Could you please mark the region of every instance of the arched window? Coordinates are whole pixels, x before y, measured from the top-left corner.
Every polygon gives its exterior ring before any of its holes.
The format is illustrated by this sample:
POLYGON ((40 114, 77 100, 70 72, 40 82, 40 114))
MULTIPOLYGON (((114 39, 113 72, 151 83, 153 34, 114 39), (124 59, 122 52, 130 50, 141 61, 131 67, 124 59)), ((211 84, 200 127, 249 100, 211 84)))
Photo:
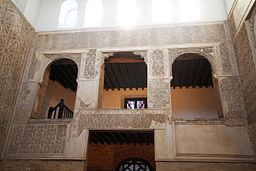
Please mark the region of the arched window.
POLYGON ((124 160, 118 165, 117 170, 118 171, 151 171, 153 170, 151 165, 150 164, 150 163, 145 160, 137 158, 132 158, 124 160))
POLYGON ((200 5, 199 0, 179 0, 179 13, 180 21, 184 22, 191 21, 195 21, 200 20, 200 5))
POLYGON ((46 119, 44 118, 53 119, 70 119, 73 117, 73 113, 75 104, 77 85, 76 77, 77 79, 78 68, 75 62, 69 59, 57 59, 50 64, 44 71, 43 79, 39 85, 38 90, 37 97, 34 103, 32 118, 38 119, 46 119))
POLYGON ((131 26, 135 24, 136 24, 137 13, 136 0, 119 0, 118 3, 118 7, 117 20, 117 24, 123 26, 131 26))
POLYGON ((152 0, 152 19, 153 23, 166 23, 171 22, 172 18, 171 1, 172 0, 152 0))
POLYGON ((203 56, 193 53, 186 53, 176 58, 172 65, 172 78, 171 83, 172 91, 171 89, 172 105, 173 118, 192 119, 215 119, 222 116, 221 104, 219 98, 217 85, 215 81, 212 76, 212 70, 210 62, 203 56))
POLYGON ((103 13, 102 0, 89 0, 86 5, 85 14, 84 24, 85 28, 87 26, 91 27, 95 26, 99 26, 101 25, 102 13, 103 13))
POLYGON ((69 27, 73 27, 75 26, 77 22, 78 8, 78 2, 77 4, 76 0, 65 0, 62 4, 59 17, 58 27, 60 28, 69 27))

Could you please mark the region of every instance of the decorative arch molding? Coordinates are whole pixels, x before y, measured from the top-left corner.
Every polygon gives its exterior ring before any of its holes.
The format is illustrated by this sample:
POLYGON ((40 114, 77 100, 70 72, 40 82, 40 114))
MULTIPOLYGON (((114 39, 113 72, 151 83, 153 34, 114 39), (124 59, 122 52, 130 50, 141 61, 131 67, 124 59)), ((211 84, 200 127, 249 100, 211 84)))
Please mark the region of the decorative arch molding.
MULTIPOLYGON (((170 67, 171 69, 173 64, 173 63, 176 59, 182 55, 190 53, 195 54, 197 54, 204 57, 208 60, 211 65, 212 70, 213 74, 214 75, 216 76, 218 72, 217 68, 218 68, 216 59, 214 57, 214 49, 211 47, 206 47, 204 48, 185 48, 173 49, 169 49, 170 67)), ((170 75, 172 79, 172 71, 170 68, 170 75)))
MULTIPOLYGON (((144 58, 144 61, 147 65, 148 63, 148 54, 146 50, 144 51, 132 51, 134 55, 139 55, 143 60, 144 58)), ((104 64, 104 60, 114 55, 115 52, 100 52, 102 56, 101 65, 104 64)), ((120 51, 115 51, 118 52, 122 52, 120 51)))
POLYGON ((43 54, 46 59, 47 57, 47 62, 42 65, 41 67, 40 80, 44 79, 43 78, 44 71, 46 70, 48 66, 49 66, 55 61, 61 59, 67 59, 71 60, 76 63, 78 70, 78 74, 79 72, 79 70, 81 66, 81 59, 82 53, 65 53, 61 54, 43 54))

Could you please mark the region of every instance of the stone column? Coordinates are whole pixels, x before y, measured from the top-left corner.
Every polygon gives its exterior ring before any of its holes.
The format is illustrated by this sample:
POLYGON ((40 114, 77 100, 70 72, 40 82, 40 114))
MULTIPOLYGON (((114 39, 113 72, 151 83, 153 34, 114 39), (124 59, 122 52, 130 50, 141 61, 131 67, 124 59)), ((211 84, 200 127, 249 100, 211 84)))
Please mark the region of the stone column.
POLYGON ((81 61, 81 67, 78 76, 78 80, 77 78, 78 85, 76 99, 75 110, 88 109, 93 109, 97 108, 98 104, 98 92, 99 88, 100 70, 100 63, 102 56, 102 54, 95 49, 90 49, 83 53, 82 52, 81 61))
POLYGON ((170 109, 170 86, 169 65, 168 49, 152 49, 148 50, 148 102, 148 108, 151 109, 170 109))

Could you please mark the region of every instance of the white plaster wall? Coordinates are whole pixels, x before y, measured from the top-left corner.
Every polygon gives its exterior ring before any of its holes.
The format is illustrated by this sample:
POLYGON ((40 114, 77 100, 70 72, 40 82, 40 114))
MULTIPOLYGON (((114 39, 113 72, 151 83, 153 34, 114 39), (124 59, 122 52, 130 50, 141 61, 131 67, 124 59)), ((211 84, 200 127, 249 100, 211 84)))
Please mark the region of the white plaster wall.
POLYGON ((44 2, 41 0, 12 0, 17 7, 20 11, 27 19, 31 24, 32 26, 36 27, 36 25, 39 13, 41 2, 44 2))
MULTIPOLYGON (((40 31, 57 30, 62 30, 57 27, 60 9, 61 3, 62 5, 63 0, 43 0, 40 7, 38 19, 36 26, 36 30, 40 31)), ((216 21, 225 20, 227 15, 226 14, 225 4, 223 0, 200 0, 201 10, 201 22, 216 21)), ((103 4, 103 14, 101 27, 117 27, 116 22, 117 6, 118 0, 102 0, 103 4)), ((153 25, 152 20, 152 5, 150 0, 137 0, 137 11, 138 9, 137 24, 135 25, 153 25)), ((83 23, 85 11, 85 7, 87 0, 77 0, 79 6, 78 19, 76 26, 73 28, 68 29, 79 29, 83 28, 83 23)), ((165 23, 168 24, 174 24, 181 23, 179 19, 178 10, 178 0, 171 0, 173 5, 172 9, 173 9, 172 23, 165 23)))
POLYGON ((227 14, 228 14, 232 7, 234 2, 236 1, 234 0, 224 0, 225 2, 225 6, 227 14))
POLYGON ((37 22, 38 17, 40 8, 40 3, 41 5, 42 0, 28 0, 28 2, 26 8, 24 12, 24 14, 30 23, 35 27, 37 22))
POLYGON ((19 10, 20 10, 23 14, 25 10, 28 2, 30 0, 12 0, 19 10))

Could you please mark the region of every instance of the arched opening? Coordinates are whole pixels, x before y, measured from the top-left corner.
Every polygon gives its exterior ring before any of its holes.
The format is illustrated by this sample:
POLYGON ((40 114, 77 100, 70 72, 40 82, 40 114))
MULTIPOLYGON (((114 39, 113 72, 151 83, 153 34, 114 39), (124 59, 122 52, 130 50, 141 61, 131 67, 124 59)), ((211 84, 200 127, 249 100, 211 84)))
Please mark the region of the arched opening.
POLYGON ((136 55, 131 52, 115 52, 112 56, 108 57, 105 61, 101 69, 101 80, 99 94, 99 108, 106 109, 143 109, 147 108, 147 66, 143 59, 140 55, 136 55))
POLYGON ((100 170, 105 171, 110 170, 115 171, 151 171, 155 170, 156 166, 155 160, 154 135, 154 130, 90 130, 89 133, 88 149, 87 154, 87 171, 91 171, 100 170))
POLYGON ((171 93, 173 118, 190 119, 215 119, 222 116, 221 107, 218 97, 218 90, 217 85, 212 76, 212 71, 210 62, 204 57, 197 54, 187 53, 180 56, 173 62, 172 68, 171 93))
POLYGON ((116 171, 153 171, 151 164, 147 161, 143 159, 137 158, 128 158, 130 159, 126 159, 121 162, 120 163, 117 168, 116 171))
POLYGON ((36 100, 34 106, 34 110, 31 118, 37 118, 46 119, 44 118, 53 119, 69 119, 73 117, 73 113, 75 104, 77 86, 76 77, 77 79, 78 68, 75 62, 69 59, 58 59, 50 64, 45 70, 42 82, 40 83, 36 100))

